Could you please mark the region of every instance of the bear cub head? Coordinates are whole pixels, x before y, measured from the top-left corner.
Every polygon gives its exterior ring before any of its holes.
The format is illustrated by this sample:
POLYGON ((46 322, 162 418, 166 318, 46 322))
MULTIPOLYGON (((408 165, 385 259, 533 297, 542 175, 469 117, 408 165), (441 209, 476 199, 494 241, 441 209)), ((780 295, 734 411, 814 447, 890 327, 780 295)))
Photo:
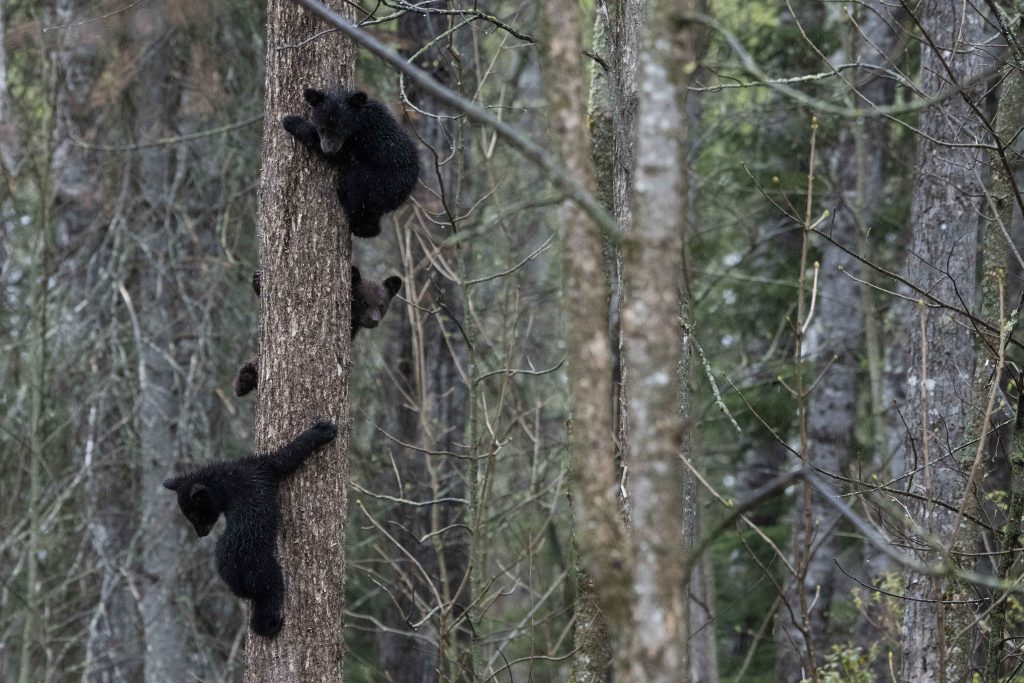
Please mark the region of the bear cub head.
POLYGON ((364 92, 341 89, 329 92, 309 88, 304 91, 304 96, 312 109, 311 119, 318 135, 323 153, 329 155, 337 154, 350 136, 358 132, 365 120, 363 112, 369 98, 364 92))
POLYGON ((208 486, 198 482, 191 481, 191 477, 185 476, 169 479, 163 482, 163 487, 176 492, 180 509, 186 518, 193 526, 198 536, 203 537, 208 535, 222 511, 208 486))
POLYGON ((362 278, 357 267, 352 266, 352 324, 353 336, 358 329, 365 328, 374 328, 378 326, 386 313, 391 301, 400 290, 403 284, 401 278, 397 276, 388 277, 382 282, 362 278))

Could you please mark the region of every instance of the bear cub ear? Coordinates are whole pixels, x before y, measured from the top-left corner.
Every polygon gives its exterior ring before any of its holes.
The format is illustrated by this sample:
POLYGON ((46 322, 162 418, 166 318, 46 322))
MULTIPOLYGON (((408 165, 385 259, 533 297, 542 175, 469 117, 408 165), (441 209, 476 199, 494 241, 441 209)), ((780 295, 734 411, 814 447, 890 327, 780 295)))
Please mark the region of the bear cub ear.
POLYGON ((347 101, 350 106, 354 108, 361 108, 367 103, 368 99, 366 92, 358 91, 353 93, 349 96, 347 101))
POLYGON ((316 106, 322 103, 326 99, 326 95, 323 91, 311 88, 304 89, 304 97, 311 106, 316 106))
POLYGON ((197 505, 203 505, 210 502, 211 491, 205 484, 198 483, 193 486, 189 492, 189 497, 192 502, 197 505))
POLYGON ((391 276, 386 279, 383 284, 392 299, 400 290, 403 283, 401 278, 397 276, 391 276))

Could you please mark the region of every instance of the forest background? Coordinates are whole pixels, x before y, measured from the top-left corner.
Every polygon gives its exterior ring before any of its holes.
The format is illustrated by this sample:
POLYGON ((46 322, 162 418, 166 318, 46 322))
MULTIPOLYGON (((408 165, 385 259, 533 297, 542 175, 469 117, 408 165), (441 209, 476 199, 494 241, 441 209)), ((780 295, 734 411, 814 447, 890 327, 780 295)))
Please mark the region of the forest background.
MULTIPOLYGON (((584 2, 343 2, 329 4, 464 102, 440 95, 289 1, 0 0, 0 681, 269 680, 270 647, 248 640, 245 612, 214 571, 213 537, 197 541, 160 482, 192 465, 240 455, 302 428, 321 395, 291 412, 271 410, 270 398, 233 396, 235 370, 261 347, 271 366, 303 335, 275 334, 267 310, 289 310, 289 287, 259 302, 248 284, 286 220, 261 205, 284 168, 296 193, 281 202, 300 211, 311 196, 306 231, 341 237, 326 280, 319 271, 295 271, 336 302, 347 295, 348 239, 328 180, 263 112, 304 113, 301 88, 348 83, 385 102, 420 144, 422 178, 411 202, 385 220, 383 236, 351 244, 351 259, 366 277, 400 274, 406 284, 381 326, 351 343, 351 374, 333 384, 327 411, 352 427, 286 494, 282 550, 287 571, 296 534, 291 515, 311 501, 310 481, 341 487, 326 507, 318 503, 310 527, 340 541, 308 569, 346 577, 315 583, 292 567, 286 628, 275 647, 329 651, 305 679, 354 681, 1009 681, 1024 671, 1019 522, 1024 511, 1024 440, 1016 337, 1024 260, 1020 153, 1024 92, 1021 5, 996 1, 586 0, 584 2), (302 634, 304 599, 337 595, 315 616, 337 626, 302 634)), ((318 368, 276 374, 268 382, 316 383, 318 368)), ((338 368, 349 368, 347 335, 338 335, 338 368)))

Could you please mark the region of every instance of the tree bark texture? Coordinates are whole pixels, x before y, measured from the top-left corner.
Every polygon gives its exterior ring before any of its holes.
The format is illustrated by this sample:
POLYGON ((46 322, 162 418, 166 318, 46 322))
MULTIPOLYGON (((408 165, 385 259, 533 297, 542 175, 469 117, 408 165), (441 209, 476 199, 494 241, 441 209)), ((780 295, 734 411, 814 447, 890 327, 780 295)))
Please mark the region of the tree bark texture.
MULTIPOLYGON (((860 368, 865 346, 864 315, 861 304, 863 274, 859 259, 835 246, 824 244, 817 293, 817 311, 810 325, 805 350, 815 368, 809 376, 817 377, 808 407, 808 457, 812 465, 828 473, 844 474, 853 454, 860 368)), ((776 634, 777 652, 777 680, 799 680, 804 664, 818 666, 828 649, 829 615, 837 580, 835 561, 842 547, 838 512, 816 492, 812 496, 810 537, 799 505, 794 516, 789 554, 792 566, 804 566, 803 589, 810 605, 808 625, 818 662, 807 662, 807 651, 800 619, 797 581, 789 576, 783 597, 793 610, 782 609, 776 634)), ((825 133, 837 142, 823 151, 835 190, 829 202, 835 206, 827 231, 836 242, 858 255, 867 229, 871 225, 881 201, 882 168, 888 137, 888 121, 876 118, 852 123, 837 135, 825 133)), ((885 65, 899 37, 893 28, 898 26, 880 1, 872 0, 862 14, 852 60, 841 54, 834 63, 855 62, 874 65, 885 65)), ((865 107, 864 99, 879 106, 893 102, 894 82, 866 71, 849 79, 860 92, 856 105, 865 107)))
MULTIPOLYGON (((918 125, 926 137, 919 138, 906 272, 907 278, 943 301, 974 303, 976 251, 982 193, 983 151, 969 145, 987 141, 976 112, 967 102, 981 103, 983 84, 963 86, 963 93, 922 111, 918 125)), ((908 339, 903 412, 910 426, 902 456, 904 472, 914 471, 907 485, 914 492, 958 507, 964 496, 964 462, 969 470, 974 450, 960 449, 968 435, 974 355, 969 324, 940 309, 905 306, 900 321, 900 336, 908 339)), ((973 619, 967 606, 941 603, 974 597, 955 582, 907 572, 904 609, 901 679, 908 682, 959 681, 969 676, 973 629, 964 628, 973 619)), ((916 9, 919 22, 939 52, 924 41, 921 47, 921 87, 926 96, 970 80, 989 66, 992 58, 980 45, 987 39, 986 18, 976 7, 929 0, 916 9)), ((963 552, 973 553, 975 538, 964 536, 970 527, 961 525, 959 538, 952 540, 956 513, 926 502, 908 500, 908 506, 922 533, 916 533, 923 561, 935 562, 934 538, 963 552)))
MULTIPOLYGON (((307 87, 332 88, 352 83, 355 55, 354 46, 334 33, 310 38, 324 30, 323 24, 288 0, 269 0, 267 8, 267 61, 264 132, 259 200, 259 241, 262 277, 258 405, 256 413, 256 445, 262 452, 282 445, 320 416, 334 420, 339 428, 337 439, 319 451, 282 486, 278 554, 285 582, 284 626, 272 641, 249 634, 245 681, 343 681, 347 495, 349 479, 350 253, 352 241, 333 187, 333 178, 322 162, 287 134, 280 125, 283 115, 308 111, 301 92, 307 87)), ((352 22, 353 6, 339 0, 328 4, 352 22)))
POLYGON ((685 550, 684 518, 688 502, 683 459, 691 457, 687 433, 690 349, 683 323, 687 315, 683 274, 683 239, 687 214, 686 135, 685 97, 695 58, 693 27, 680 16, 695 9, 692 1, 668 2, 649 2, 648 28, 641 59, 633 226, 623 245, 624 287, 622 322, 625 359, 630 375, 628 462, 633 560, 633 615, 630 666, 632 680, 657 683, 686 680, 688 673, 688 575, 684 568, 685 550))
MULTIPOLYGON (((581 564, 591 580, 614 639, 626 636, 629 611, 628 553, 616 499, 616 476, 613 452, 611 361, 602 241, 599 228, 579 206, 567 200, 561 203, 558 214, 562 232, 562 264, 564 277, 569 389, 572 418, 569 436, 576 541, 581 564)), ((587 120, 587 81, 582 60, 582 31, 579 5, 569 0, 556 0, 541 4, 546 36, 542 55, 551 134, 566 169, 580 184, 593 192, 596 185, 587 120)))
MULTIPOLYGON (((606 42, 609 46, 611 68, 606 77, 610 98, 610 148, 607 152, 610 177, 607 182, 612 206, 612 212, 621 233, 626 234, 632 228, 633 189, 637 131, 638 74, 641 36, 646 10, 646 0, 612 0, 600 14, 599 21, 607 21, 606 42)), ((616 382, 614 411, 617 421, 614 426, 618 441, 617 455, 620 459, 620 469, 628 470, 628 461, 624 446, 629 441, 628 404, 628 369, 625 364, 621 326, 621 312, 623 292, 622 257, 621 250, 615 250, 612 261, 612 291, 610 307, 610 326, 613 337, 615 370, 613 376, 616 382)), ((628 525, 630 505, 628 499, 622 499, 620 503, 628 525)))

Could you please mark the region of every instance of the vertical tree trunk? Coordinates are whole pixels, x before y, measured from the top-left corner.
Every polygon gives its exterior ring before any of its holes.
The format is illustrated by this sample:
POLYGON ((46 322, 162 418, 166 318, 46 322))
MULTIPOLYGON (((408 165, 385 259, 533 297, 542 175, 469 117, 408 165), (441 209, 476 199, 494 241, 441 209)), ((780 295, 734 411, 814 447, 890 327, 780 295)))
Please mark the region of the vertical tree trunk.
MULTIPOLYGON (((279 124, 285 114, 306 112, 302 91, 305 87, 331 88, 352 83, 355 54, 352 44, 331 33, 297 46, 325 29, 321 23, 289 0, 269 0, 267 14, 267 59, 265 121, 259 201, 259 240, 262 273, 259 390, 255 433, 257 447, 264 451, 287 441, 318 417, 332 418, 339 426, 339 435, 281 487, 282 518, 277 548, 285 580, 284 627, 272 641, 249 634, 245 681, 339 681, 343 680, 347 497, 348 483, 350 328, 350 235, 335 194, 332 175, 320 160, 298 144, 279 124)), ((328 4, 351 21, 353 7, 339 0, 328 4)))
MULTIPOLYGON (((13 176, 16 172, 18 146, 17 141, 18 132, 11 115, 7 74, 7 51, 5 39, 6 24, 3 9, 3 2, 0 2, 0 171, 4 171, 13 176)), ((0 260, 3 255, 2 246, 0 246, 0 260)), ((58 14, 59 14, 61 2, 58 2, 58 14)))
MULTIPOLYGON (((125 302, 133 309, 137 354, 139 465, 140 480, 139 501, 142 570, 140 611, 144 628, 145 680, 151 683, 183 679, 186 674, 186 623, 178 598, 185 535, 174 497, 161 494, 161 483, 179 460, 181 447, 179 424, 183 377, 177 365, 181 348, 176 322, 183 310, 176 275, 182 255, 176 247, 179 230, 176 208, 176 157, 182 151, 167 146, 141 150, 132 169, 134 183, 132 219, 139 235, 138 285, 125 302)), ((173 75, 181 62, 166 4, 155 3, 138 7, 131 16, 132 36, 139 73, 129 92, 132 108, 134 139, 151 140, 174 135, 180 90, 173 75)))
POLYGON ((688 679, 688 577, 684 568, 685 547, 684 524, 687 490, 681 459, 692 455, 686 435, 688 416, 689 345, 682 324, 688 314, 683 281, 683 241, 687 191, 685 95, 695 60, 693 29, 680 16, 695 9, 692 1, 672 2, 651 2, 641 64, 633 227, 624 244, 623 342, 630 381, 628 458, 634 564, 634 591, 631 669, 633 680, 655 683, 688 679))
MULTIPOLYGON (((611 69, 608 77, 611 102, 611 147, 609 160, 611 167, 611 200, 614 216, 622 234, 628 233, 632 226, 634 172, 636 160, 638 82, 637 76, 641 49, 641 37, 646 11, 646 0, 613 0, 609 3, 607 36, 611 51, 611 69)), ((618 442, 618 452, 624 477, 628 477, 628 455, 624 446, 629 442, 628 405, 629 390, 628 375, 622 344, 621 315, 623 291, 622 258, 621 249, 616 249, 613 257, 612 288, 610 311, 616 381, 614 414, 618 420, 614 426, 618 442)), ((620 501, 628 524, 630 504, 627 498, 620 501)))
MULTIPOLYGON (((66 331, 66 340, 75 340, 78 357, 91 360, 71 378, 65 377, 71 387, 87 378, 117 375, 110 349, 105 346, 119 317, 121 302, 114 292, 119 271, 108 246, 89 251, 89 258, 78 258, 67 248, 83 239, 89 243, 107 230, 105 197, 112 196, 105 174, 98 172, 102 160, 97 153, 74 144, 73 140, 94 141, 97 108, 92 99, 104 69, 100 49, 104 41, 99 25, 88 25, 76 31, 60 31, 56 56, 58 85, 55 103, 54 159, 54 204, 57 247, 64 258, 59 279, 70 284, 68 302, 90 301, 97 313, 88 317, 94 326, 89 328, 76 324, 66 331), (101 289, 107 294, 96 299, 90 294, 101 289)), ((101 383, 86 395, 69 400, 69 411, 78 429, 76 439, 83 457, 83 495, 85 526, 97 569, 99 595, 88 622, 82 675, 83 681, 101 683, 144 678, 143 633, 138 608, 128 582, 138 549, 132 543, 138 524, 138 505, 133 493, 136 472, 120 446, 123 431, 112 428, 121 417, 109 383, 101 383)), ((58 0, 53 22, 60 25, 70 23, 94 4, 81 0, 58 0)), ((64 320, 75 320, 77 316, 69 311, 64 313, 64 320)))
MULTIPOLYGON (((843 474, 851 458, 857 414, 858 377, 865 345, 864 316, 861 306, 861 262, 837 247, 825 245, 821 261, 817 311, 809 329, 806 350, 817 368, 809 374, 819 378, 809 399, 808 431, 809 457, 814 466, 830 473, 843 474)), ((854 253, 859 253, 867 227, 871 225, 880 201, 883 157, 887 142, 888 120, 873 118, 840 131, 836 143, 824 151, 835 189, 834 212, 828 230, 833 239, 854 253)), ((836 581, 835 559, 840 551, 839 516, 820 494, 812 495, 812 537, 807 536, 801 511, 795 513, 789 553, 793 566, 805 565, 802 588, 810 603, 808 628, 813 637, 813 649, 820 661, 828 648, 830 608, 836 581)), ((796 581, 788 580, 784 597, 793 610, 782 609, 776 636, 778 651, 776 676, 778 680, 800 680, 803 662, 815 667, 821 662, 807 662, 803 628, 792 619, 799 616, 796 581)), ((855 61, 875 65, 885 64, 897 38, 893 22, 881 2, 874 0, 863 12, 852 60, 842 55, 834 63, 855 61)), ((892 103, 895 84, 889 79, 869 74, 851 77, 862 95, 876 105, 892 103)), ((853 95, 855 106, 867 106, 860 97, 853 95)))
MULTIPOLYGON (((1008 174, 998 158, 993 158, 989 193, 993 202, 981 242, 980 318, 994 323, 999 320, 1000 287, 1005 286, 1008 255, 1004 231, 1009 232, 1014 215, 1013 176, 1008 174)), ((1002 544, 997 565, 997 578, 1007 581, 1020 545, 1021 518, 1024 511, 1024 416, 1018 403, 1010 456, 1011 480, 1009 485, 1006 523, 999 540, 1002 544)), ((1003 144, 1009 144, 1011 150, 1020 150, 1020 143, 1014 138, 1024 119, 1024 76, 1010 58, 1000 89, 995 132, 1003 144)), ((997 591, 990 619, 991 629, 988 637, 986 669, 983 680, 999 680, 1000 666, 1005 653, 1004 641, 1009 595, 997 591)), ((975 394, 982 404, 992 382, 998 380, 992 371, 992 349, 998 349, 999 335, 987 335, 978 342, 974 383, 975 394)), ((985 421, 982 412, 975 424, 974 434, 979 435, 985 430, 993 429, 994 420, 985 421)))
MULTIPOLYGON (((385 405, 399 424, 394 432, 403 443, 416 444, 421 450, 401 449, 395 460, 403 483, 402 497, 408 500, 463 499, 467 498, 464 462, 454 458, 438 457, 437 452, 459 452, 466 449, 465 432, 468 415, 468 392, 458 368, 467 366, 468 349, 454 321, 464 321, 461 287, 438 270, 414 268, 406 272, 403 294, 413 305, 393 305, 388 316, 396 319, 391 328, 400 330, 388 352, 388 360, 401 375, 401 386, 389 389, 395 394, 385 405), (421 401, 413 407, 404 407, 402 388, 421 401)), ((401 568, 414 587, 411 592, 395 589, 397 605, 390 604, 383 620, 390 628, 379 635, 381 665, 392 683, 423 683, 449 678, 469 662, 467 645, 472 629, 465 623, 453 629, 453 622, 463 616, 471 600, 468 580, 469 541, 463 504, 455 502, 441 502, 426 506, 395 505, 388 515, 397 540, 422 566, 446 603, 439 609, 424 577, 410 567, 405 555, 392 548, 392 564, 401 568), (409 621, 416 621, 432 609, 435 615, 414 634, 407 633, 409 621)), ((438 167, 435 160, 447 158, 458 135, 458 121, 421 115, 417 121, 423 184, 430 190, 416 192, 416 201, 444 225, 458 216, 458 164, 454 159, 438 167), (456 217, 445 216, 444 205, 455 209, 456 217)), ((398 19, 398 32, 407 55, 419 52, 413 62, 447 87, 471 87, 458 74, 459 67, 447 49, 451 37, 436 39, 454 23, 451 15, 408 12, 398 19)), ((442 244, 452 229, 447 226, 434 229, 427 249, 421 240, 407 235, 413 264, 430 263, 427 251, 442 244)), ((407 95, 417 108, 430 113, 447 112, 435 99, 406 82, 407 95)), ((432 223, 411 218, 411 232, 425 238, 432 223)), ((390 269, 399 260, 392 254, 384 259, 390 269)), ((452 258, 451 247, 440 252, 447 261, 452 258)))
MULTIPOLYGON (((719 617, 716 602, 714 566, 710 553, 705 553, 696 563, 691 573, 690 583, 689 618, 689 649, 690 683, 717 683, 720 679, 717 650, 719 645, 715 627, 719 617)), ((700 525, 692 529, 695 538, 700 525)))
MULTIPOLYGON (((627 66, 620 62, 616 41, 628 32, 635 50, 639 22, 624 26, 618 14, 623 10, 622 3, 615 3, 613 8, 602 2, 596 14, 593 32, 593 49, 604 57, 604 64, 590 61, 590 90, 588 102, 588 119, 597 196, 610 214, 616 215, 616 180, 623 174, 620 170, 624 164, 616 163, 616 151, 621 145, 629 149, 629 159, 624 161, 631 168, 635 139, 633 126, 615 125, 621 116, 614 89, 624 82, 622 71, 627 66), (620 133, 631 137, 622 141, 616 139, 620 133)), ((575 650, 571 680, 575 683, 600 683, 607 680, 613 657, 606 616, 602 612, 594 584, 583 566, 577 560, 574 585, 575 650)), ((624 458, 625 421, 618 303, 621 290, 620 257, 617 249, 608 249, 611 269, 606 277, 611 294, 610 321, 612 352, 613 429, 618 436, 614 455, 622 463, 624 458)), ((628 224, 619 223, 623 233, 628 229, 628 224)), ((627 501, 620 498, 619 502, 624 508, 627 501)), ((577 538, 573 535, 574 550, 577 538)), ((628 195, 624 199, 628 207, 628 195)))
MULTIPOLYGON (((980 103, 984 85, 963 86, 991 63, 987 52, 977 47, 986 39, 986 17, 975 7, 928 0, 917 9, 920 25, 936 47, 922 43, 921 70, 922 91, 929 96, 956 83, 965 88, 962 94, 921 111, 919 126, 924 135, 919 139, 906 273, 909 279, 944 301, 973 302, 975 293, 975 262, 983 168, 982 151, 969 145, 986 140, 977 115, 966 100, 980 103)), ((908 400, 903 409, 910 425, 903 458, 906 471, 914 471, 907 488, 928 498, 958 505, 964 497, 963 462, 969 467, 973 454, 965 458, 963 450, 949 451, 963 444, 967 434, 974 355, 969 325, 942 310, 914 306, 904 307, 900 333, 908 339, 908 360, 905 366, 908 400)), ((971 613, 965 604, 944 604, 943 600, 962 601, 973 596, 954 582, 907 572, 905 590, 901 676, 904 681, 964 680, 970 669, 971 613)), ((918 524, 934 538, 948 543, 954 531, 955 513, 926 501, 908 500, 908 507, 918 524)), ((975 549, 968 526, 962 524, 953 549, 972 554, 975 549)), ((927 550, 920 552, 923 560, 934 563, 938 554, 927 550)), ((971 556, 959 556, 967 565, 971 556)), ((932 544, 919 538, 926 549, 932 544)))
MULTIPOLYGON (((572 415, 569 438, 576 543, 581 565, 591 581, 614 640, 626 638, 629 613, 628 553, 615 495, 616 476, 613 453, 611 362, 601 236, 597 225, 577 205, 566 199, 560 206, 558 215, 561 226, 564 285, 563 300, 566 314, 570 408, 572 415)), ((587 92, 585 70, 582 61, 582 30, 579 6, 570 0, 554 0, 541 4, 546 37, 543 52, 544 82, 552 135, 567 171, 583 186, 593 191, 596 186, 587 121, 587 92)))
MULTIPOLYGON (((706 552, 692 567, 689 584, 689 621, 688 652, 691 683, 717 683, 720 677, 718 658, 718 633, 719 617, 716 604, 717 579, 711 554, 706 552)), ((708 144, 698 135, 687 135, 685 143, 687 183, 687 211, 685 231, 683 237, 684 298, 692 300, 696 267, 691 250, 699 223, 696 208, 699 182, 697 171, 692 162, 700 156, 702 146, 708 144)), ((693 472, 686 471, 684 477, 688 501, 683 529, 687 546, 702 535, 703 523, 701 512, 708 498, 698 486, 693 472)), ((705 124, 705 93, 690 91, 685 102, 688 131, 701 131, 705 124)), ((697 67, 690 78, 691 83, 705 81, 711 72, 699 65, 706 53, 710 36, 702 30, 694 38, 694 51, 697 67)), ((702 470, 707 471, 705 454, 698 455, 692 438, 683 443, 692 462, 700 460, 702 470)), ((708 0, 696 0, 695 10, 707 15, 709 7, 708 0)), ((693 386, 691 378, 687 377, 688 386, 693 386)), ((685 402, 680 409, 686 410, 685 402)))

